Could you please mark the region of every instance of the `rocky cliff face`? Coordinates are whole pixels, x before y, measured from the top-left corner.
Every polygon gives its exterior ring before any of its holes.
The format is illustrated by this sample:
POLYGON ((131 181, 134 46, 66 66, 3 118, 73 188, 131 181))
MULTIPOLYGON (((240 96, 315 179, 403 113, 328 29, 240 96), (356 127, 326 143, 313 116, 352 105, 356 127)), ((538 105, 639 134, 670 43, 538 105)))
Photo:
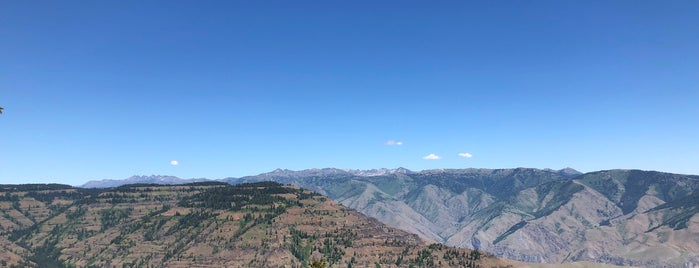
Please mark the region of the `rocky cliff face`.
POLYGON ((254 181, 262 179, 294 184, 321 192, 343 204, 389 224, 417 234, 428 239, 460 247, 482 249, 500 256, 526 261, 555 263, 578 261, 588 261, 637 266, 699 266, 699 177, 638 170, 613 170, 581 174, 571 169, 547 170, 518 168, 494 170, 486 169, 440 170, 366 173, 371 175, 334 169, 320 169, 300 172, 286 171, 232 180, 230 182, 254 181))

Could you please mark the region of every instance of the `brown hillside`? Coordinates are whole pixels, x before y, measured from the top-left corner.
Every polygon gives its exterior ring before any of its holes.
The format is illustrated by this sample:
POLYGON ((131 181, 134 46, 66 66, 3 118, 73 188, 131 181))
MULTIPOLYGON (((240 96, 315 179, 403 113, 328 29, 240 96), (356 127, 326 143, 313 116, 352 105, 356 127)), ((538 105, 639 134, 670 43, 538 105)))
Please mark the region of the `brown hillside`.
POLYGON ((0 246, 4 250, 0 257, 5 266, 40 267, 309 267, 312 262, 333 267, 506 267, 509 263, 475 251, 451 248, 438 244, 429 245, 416 235, 392 228, 312 192, 274 183, 265 182, 235 186, 209 183, 174 186, 137 185, 105 190, 88 190, 41 185, 2 188, 0 207, 2 212, 0 246))

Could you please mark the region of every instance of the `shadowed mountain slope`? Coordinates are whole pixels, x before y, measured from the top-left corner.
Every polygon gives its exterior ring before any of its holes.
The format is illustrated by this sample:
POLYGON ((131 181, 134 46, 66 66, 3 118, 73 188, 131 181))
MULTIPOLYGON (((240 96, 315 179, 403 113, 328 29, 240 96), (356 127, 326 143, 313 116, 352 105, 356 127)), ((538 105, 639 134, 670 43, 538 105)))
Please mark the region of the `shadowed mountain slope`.
POLYGON ((225 180, 233 184, 264 179, 293 184, 316 191, 383 222, 417 234, 425 238, 452 246, 486 250, 498 256, 526 261, 555 263, 579 261, 587 261, 651 267, 699 265, 699 176, 694 176, 635 170, 611 170, 581 174, 571 169, 553 170, 518 168, 514 169, 480 169, 409 171, 386 170, 368 175, 337 169, 318 169, 299 171, 280 170, 251 177, 233 178, 225 180))

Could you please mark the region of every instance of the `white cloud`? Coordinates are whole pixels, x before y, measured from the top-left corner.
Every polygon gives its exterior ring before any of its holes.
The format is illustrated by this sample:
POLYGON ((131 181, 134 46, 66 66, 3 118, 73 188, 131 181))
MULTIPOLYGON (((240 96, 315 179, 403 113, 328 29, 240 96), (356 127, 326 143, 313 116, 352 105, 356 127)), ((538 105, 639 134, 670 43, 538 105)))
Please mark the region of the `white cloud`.
POLYGON ((392 146, 399 146, 403 145, 403 142, 401 141, 389 140, 385 142, 385 145, 392 146))
POLYGON ((176 160, 171 160, 170 163, 170 165, 175 166, 179 165, 179 162, 176 160))
POLYGON ((466 152, 462 153, 459 153, 458 155, 465 158, 471 158, 474 156, 470 153, 466 152))
POLYGON ((428 155, 423 157, 423 159, 428 160, 436 160, 441 159, 441 157, 435 154, 432 153, 428 155))

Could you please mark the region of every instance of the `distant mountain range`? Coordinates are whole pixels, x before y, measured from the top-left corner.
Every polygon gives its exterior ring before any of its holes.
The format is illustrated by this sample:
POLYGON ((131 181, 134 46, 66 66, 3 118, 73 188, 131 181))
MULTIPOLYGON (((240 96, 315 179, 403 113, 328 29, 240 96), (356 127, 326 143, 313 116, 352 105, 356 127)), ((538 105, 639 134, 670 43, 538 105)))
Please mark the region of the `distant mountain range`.
POLYGON ((507 169, 440 169, 415 172, 405 169, 349 170, 326 168, 294 171, 280 169, 259 175, 239 178, 227 178, 222 181, 232 184, 262 181, 272 181, 300 186, 320 193, 383 222, 417 234, 424 238, 454 246, 485 250, 498 256, 532 262, 557 263, 579 261, 590 261, 624 265, 656 267, 699 266, 699 176, 636 170, 608 170, 582 174, 570 168, 559 170, 525 168, 507 169))
POLYGON ((153 184, 170 185, 185 184, 189 183, 198 182, 211 181, 205 178, 187 179, 181 179, 177 177, 173 176, 152 175, 150 176, 133 176, 125 179, 119 180, 93 180, 86 183, 79 187, 86 188, 104 188, 117 187, 122 185, 133 184, 153 184))

